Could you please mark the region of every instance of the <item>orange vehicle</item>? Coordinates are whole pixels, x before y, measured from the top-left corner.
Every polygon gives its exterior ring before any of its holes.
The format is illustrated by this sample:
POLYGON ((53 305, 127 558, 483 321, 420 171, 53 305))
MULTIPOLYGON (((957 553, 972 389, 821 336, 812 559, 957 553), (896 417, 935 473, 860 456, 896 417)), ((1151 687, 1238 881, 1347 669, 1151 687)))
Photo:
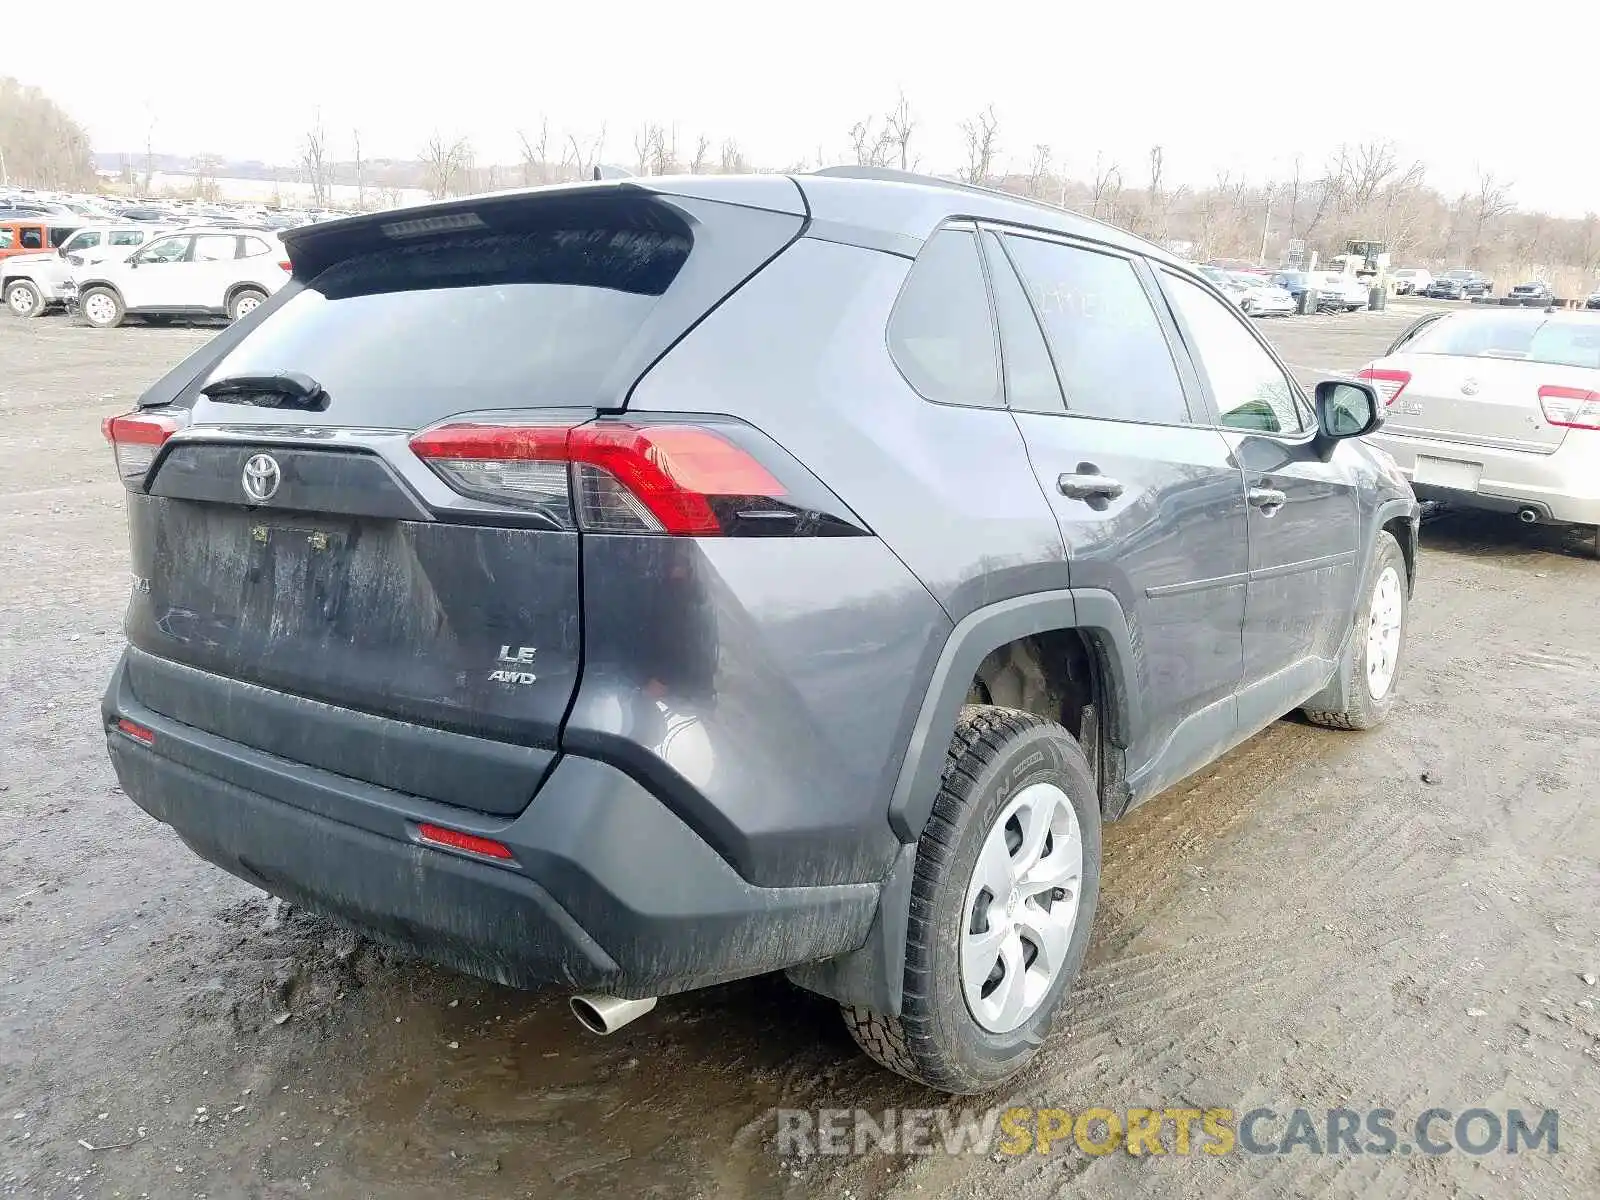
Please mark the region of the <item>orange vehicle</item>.
POLYGON ((74 233, 81 222, 74 221, 70 223, 51 217, 16 217, 12 218, 0 218, 0 261, 17 254, 36 253, 57 249, 74 233))

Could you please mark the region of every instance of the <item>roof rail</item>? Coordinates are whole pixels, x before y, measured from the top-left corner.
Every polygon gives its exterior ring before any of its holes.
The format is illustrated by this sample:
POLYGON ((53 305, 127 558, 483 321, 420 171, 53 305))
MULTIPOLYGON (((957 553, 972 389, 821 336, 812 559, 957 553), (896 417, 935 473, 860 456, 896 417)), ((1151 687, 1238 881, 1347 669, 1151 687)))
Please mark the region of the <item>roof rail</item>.
POLYGON ((885 167, 846 165, 822 167, 807 173, 814 176, 897 182, 936 187, 1003 199, 1012 202, 1044 208, 1054 212, 1066 213, 1077 219, 1104 224, 1096 219, 1061 205, 994 187, 970 183, 956 179, 885 167))

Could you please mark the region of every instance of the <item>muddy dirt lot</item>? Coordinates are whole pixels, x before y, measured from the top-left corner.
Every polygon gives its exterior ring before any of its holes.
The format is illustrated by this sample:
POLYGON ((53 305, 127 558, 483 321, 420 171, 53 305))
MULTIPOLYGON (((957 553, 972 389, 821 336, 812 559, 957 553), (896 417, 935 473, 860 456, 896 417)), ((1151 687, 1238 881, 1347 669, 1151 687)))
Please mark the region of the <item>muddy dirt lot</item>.
MULTIPOLYGON (((99 732, 98 698, 118 651, 127 580, 120 491, 97 426, 208 333, 189 329, 86 330, 60 318, 0 321, 0 1114, 0 1197, 383 1197, 776 1196, 1335 1195, 1600 1195, 1600 802, 1600 569, 1509 523, 1449 518, 1427 525, 1401 708, 1381 732, 1344 736, 1286 720, 1107 831, 1101 915, 1089 961, 1039 1065, 999 1098, 955 1107, 972 1114, 993 1105, 1395 1109, 1402 1124, 1427 1108, 1559 1109, 1560 1153, 1324 1156, 1002 1156, 797 1158, 776 1153, 774 1108, 930 1108, 941 1101, 858 1058, 831 1006, 772 978, 664 1001, 654 1015, 609 1040, 581 1033, 558 995, 520 994, 386 954, 315 917, 282 908, 198 859, 118 793, 99 732)), ((1277 321, 1267 328, 1302 375, 1355 367, 1379 351, 1413 310, 1277 321)))

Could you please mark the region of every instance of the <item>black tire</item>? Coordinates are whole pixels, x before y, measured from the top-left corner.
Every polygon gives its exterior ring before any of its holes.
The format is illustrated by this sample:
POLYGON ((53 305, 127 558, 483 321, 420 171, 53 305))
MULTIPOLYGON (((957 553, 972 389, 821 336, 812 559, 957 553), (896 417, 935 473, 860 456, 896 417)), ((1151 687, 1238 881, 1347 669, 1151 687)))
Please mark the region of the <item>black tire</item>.
POLYGON ((125 308, 120 297, 113 288, 101 286, 94 286, 85 290, 79 297, 79 312, 85 322, 93 327, 105 329, 114 328, 122 324, 126 315, 125 308), (104 297, 110 301, 109 307, 99 304, 91 304, 91 298, 104 297), (100 320, 90 315, 92 309, 97 312, 103 311, 110 314, 100 320))
POLYGON ((952 1094, 976 1094, 993 1089, 1023 1069, 1036 1055, 1050 1030, 1062 996, 1077 973, 1088 944, 1098 895, 1101 826, 1097 790, 1083 752, 1066 728, 1028 713, 993 706, 968 706, 963 710, 947 754, 940 790, 918 847, 910 906, 902 1014, 896 1018, 856 1006, 842 1006, 847 1026, 860 1048, 884 1067, 927 1086, 952 1094), (1055 783, 1069 799, 1083 838, 1083 860, 1077 914, 1060 970, 1031 1017, 1009 1033, 995 1034, 979 1024, 970 1011, 961 985, 960 952, 967 889, 986 837, 1008 802, 1025 787, 1038 782, 1055 783))
POLYGON ((266 292, 253 288, 241 288, 228 300, 227 313, 230 322, 236 322, 267 300, 266 292))
POLYGON ((1580 556, 1600 560, 1600 526, 1568 526, 1563 530, 1562 537, 1563 548, 1580 556))
POLYGON ((41 293, 36 285, 29 280, 16 280, 6 285, 4 297, 6 308, 15 315, 24 318, 36 318, 43 315, 47 307, 41 293))
POLYGON ((1339 711, 1310 706, 1302 710, 1307 720, 1325 727, 1349 731, 1368 730, 1381 723, 1393 707, 1404 665, 1409 625, 1410 582, 1404 556, 1395 537, 1381 529, 1376 536, 1372 555, 1362 584, 1363 592, 1341 667, 1344 684, 1345 707, 1339 711), (1389 685, 1382 696, 1373 697, 1368 674, 1368 630, 1371 622, 1375 586, 1386 569, 1394 569, 1399 577, 1401 614, 1399 644, 1389 685))

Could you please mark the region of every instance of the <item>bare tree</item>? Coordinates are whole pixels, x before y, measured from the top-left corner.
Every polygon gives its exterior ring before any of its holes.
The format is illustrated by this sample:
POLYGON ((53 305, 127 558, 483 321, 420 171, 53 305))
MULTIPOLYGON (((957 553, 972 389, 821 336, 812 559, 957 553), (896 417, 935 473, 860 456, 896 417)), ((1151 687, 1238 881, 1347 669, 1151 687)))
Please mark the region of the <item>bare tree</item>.
POLYGON ((537 135, 532 138, 522 130, 518 131, 521 165, 521 178, 524 186, 535 186, 553 182, 552 169, 549 153, 549 121, 542 115, 537 135))
POLYGON ((649 173, 658 176, 680 173, 681 169, 677 154, 677 127, 674 123, 669 129, 658 124, 652 126, 649 173))
POLYGON ((1052 149, 1048 144, 1038 143, 1033 147, 1026 184, 1026 193, 1030 198, 1044 198, 1046 184, 1049 179, 1052 156, 1052 149))
POLYGON ((1493 172, 1480 169, 1477 190, 1472 199, 1472 212, 1474 223, 1473 260, 1477 261, 1482 256, 1485 229, 1493 222, 1511 212, 1515 207, 1511 199, 1511 181, 1497 178, 1493 172))
POLYGON ((216 201, 220 195, 217 181, 217 174, 224 161, 220 155, 212 153, 202 153, 193 158, 191 166, 195 178, 194 193, 196 198, 208 201, 216 201))
POLYGON ((888 166, 891 149, 887 130, 875 129, 872 117, 855 123, 849 130, 849 137, 855 161, 858 165, 874 167, 888 166))
POLYGON ((563 172, 570 163, 574 178, 582 180, 589 179, 602 158, 606 139, 606 128, 603 124, 591 142, 584 142, 575 134, 568 134, 568 147, 562 163, 563 172))
POLYGON ((891 148, 901 170, 913 170, 917 162, 909 156, 909 144, 917 124, 904 91, 900 90, 895 108, 887 114, 883 137, 887 147, 891 148))
POLYGON ((1103 152, 1096 151, 1095 172, 1092 184, 1090 217, 1101 218, 1103 209, 1106 220, 1111 220, 1122 188, 1121 172, 1115 161, 1105 162, 1103 152))
POLYGON ((697 136, 695 154, 689 168, 691 173, 696 175, 708 173, 709 161, 710 138, 704 134, 697 136))
POLYGON ((307 182, 311 189, 313 203, 316 208, 325 208, 328 203, 329 184, 327 156, 327 137, 319 110, 313 114, 312 124, 304 134, 301 153, 301 166, 307 182))
POLYGON ((447 140, 435 131, 426 145, 421 155, 426 187, 432 198, 441 199, 459 193, 470 177, 473 157, 470 141, 463 137, 447 140))
POLYGON ((357 191, 357 211, 363 211, 365 207, 365 189, 364 166, 361 148, 361 137, 359 129, 355 129, 352 136, 353 144, 354 167, 357 191))
POLYGON ((735 139, 729 138, 723 141, 720 148, 720 172, 724 174, 737 174, 748 173, 752 168, 735 139))
POLYGON ((998 131, 998 119, 992 104, 970 118, 961 122, 960 127, 966 147, 967 162, 960 176, 966 183, 983 184, 989 179, 999 152, 998 131))

